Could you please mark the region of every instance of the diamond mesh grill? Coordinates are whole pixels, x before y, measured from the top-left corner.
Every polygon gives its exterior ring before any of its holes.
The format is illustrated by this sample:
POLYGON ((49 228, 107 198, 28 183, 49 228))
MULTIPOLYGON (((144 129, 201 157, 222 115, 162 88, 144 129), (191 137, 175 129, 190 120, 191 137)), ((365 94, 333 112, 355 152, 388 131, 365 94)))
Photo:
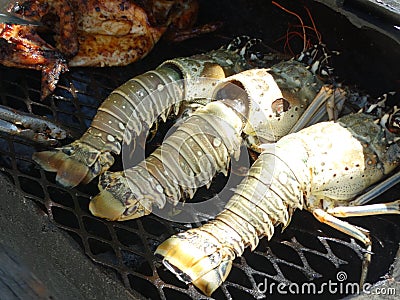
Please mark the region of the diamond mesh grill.
MULTIPOLYGON (((57 226, 67 231, 89 258, 101 266, 112 277, 123 282, 124 286, 150 299, 207 299, 193 287, 184 285, 162 266, 161 262, 152 255, 159 244, 171 235, 191 227, 161 219, 153 215, 122 223, 105 221, 92 216, 88 210, 89 199, 98 192, 95 183, 73 189, 65 189, 55 183, 55 174, 42 171, 31 159, 31 153, 45 149, 30 142, 0 133, 0 168, 26 197, 37 203, 57 226)), ((242 257, 235 260, 233 268, 227 280, 212 296, 217 299, 261 299, 266 296, 256 289, 258 285, 266 280, 270 283, 313 282, 320 285, 329 280, 337 283, 336 274, 340 271, 346 272, 348 282, 358 282, 360 273, 363 248, 351 239, 317 222, 309 213, 297 211, 287 229, 282 233, 278 232, 268 244, 264 239, 253 253, 247 249, 242 257)), ((170 50, 168 45, 161 43, 150 56, 138 63, 124 68, 90 69, 73 69, 62 77, 55 94, 44 102, 39 102, 40 90, 40 72, 12 69, 0 67, 0 103, 22 111, 45 116, 69 128, 75 137, 79 137, 88 126, 102 100, 115 88, 128 79, 154 67, 173 54, 188 55, 204 50, 200 39, 173 46, 170 50)), ((371 230, 374 252, 368 280, 374 283, 386 273, 395 255, 400 239, 400 228, 398 218, 391 216, 352 218, 350 222, 371 230)), ((385 194, 379 201, 393 200, 399 193, 398 185, 385 194)), ((338 292, 334 295, 326 292, 326 297, 335 299, 346 294, 338 292)), ((220 45, 226 42, 216 35, 212 41, 218 41, 220 45)), ((281 27, 286 26, 287 20, 280 20, 281 27)), ((271 298, 280 296, 272 293, 271 298)), ((211 47, 214 42, 206 44, 211 47)), ((67 139, 63 144, 72 141, 67 139)))

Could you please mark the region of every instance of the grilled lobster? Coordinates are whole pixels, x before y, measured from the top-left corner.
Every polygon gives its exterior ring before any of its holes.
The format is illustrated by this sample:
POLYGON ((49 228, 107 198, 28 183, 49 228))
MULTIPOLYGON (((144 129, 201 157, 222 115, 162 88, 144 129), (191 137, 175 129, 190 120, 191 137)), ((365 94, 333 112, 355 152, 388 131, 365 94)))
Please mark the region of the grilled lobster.
POLYGON ((176 114, 188 107, 206 103, 210 101, 211 94, 217 81, 231 75, 256 66, 272 65, 278 59, 276 55, 265 56, 262 60, 252 56, 252 46, 258 41, 247 37, 240 37, 235 39, 226 47, 203 54, 169 60, 161 64, 156 70, 150 71, 133 78, 113 91, 100 107, 90 126, 81 138, 68 145, 53 150, 35 153, 32 158, 47 171, 57 172, 56 180, 63 186, 73 187, 81 183, 87 183, 97 176, 105 172, 114 162, 113 154, 119 155, 123 143, 132 144, 143 133, 147 134, 149 129, 159 116, 164 120, 171 112, 176 114))
POLYGON ((371 259, 372 244, 367 230, 353 225, 338 218, 379 214, 400 214, 400 199, 391 203, 361 206, 366 201, 352 200, 370 186, 388 176, 400 163, 400 142, 399 129, 400 111, 396 108, 391 113, 378 116, 371 114, 359 113, 346 115, 335 122, 325 122, 319 123, 284 137, 275 144, 265 145, 262 153, 252 166, 221 213, 212 220, 200 227, 172 236, 160 245, 155 253, 162 256, 164 265, 180 279, 187 283, 191 282, 207 295, 211 295, 228 276, 234 259, 242 254, 245 248, 249 247, 254 250, 263 236, 269 239, 273 236, 275 227, 281 224, 285 228, 289 223, 292 215, 296 209, 307 209, 320 221, 362 242, 367 248, 362 269, 360 284, 364 283, 367 275, 368 265, 371 259))

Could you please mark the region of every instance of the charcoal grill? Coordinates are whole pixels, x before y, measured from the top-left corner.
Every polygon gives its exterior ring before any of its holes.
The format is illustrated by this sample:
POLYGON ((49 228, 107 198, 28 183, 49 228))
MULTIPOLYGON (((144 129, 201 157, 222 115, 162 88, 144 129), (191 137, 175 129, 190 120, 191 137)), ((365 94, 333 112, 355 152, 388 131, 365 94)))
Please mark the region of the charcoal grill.
MULTIPOLYGON (((200 224, 182 224, 170 222, 153 215, 122 223, 105 221, 92 216, 88 210, 89 198, 98 192, 95 183, 73 189, 66 189, 56 184, 54 174, 44 172, 31 159, 32 153, 46 148, 15 137, 0 134, 0 166, 2 172, 27 201, 34 203, 39 209, 24 212, 31 217, 39 217, 41 212, 47 215, 54 226, 68 233, 68 237, 84 255, 82 259, 94 262, 97 271, 108 276, 111 283, 122 285, 133 298, 166 299, 208 299, 193 287, 183 284, 167 271, 153 254, 157 246, 170 235, 200 224)), ((225 25, 219 32, 177 44, 159 43, 151 54, 141 61, 126 67, 97 69, 89 68, 75 68, 62 76, 54 95, 40 103, 40 72, 0 67, 0 103, 22 111, 44 116, 67 127, 75 137, 80 136, 88 126, 102 100, 115 88, 130 78, 153 68, 165 60, 174 56, 185 56, 213 49, 225 44, 232 37, 243 34, 259 37, 268 45, 277 48, 283 45, 277 40, 285 35, 289 23, 298 24, 296 19, 264 1, 201 1, 200 21, 222 20, 225 25)), ((253 253, 247 250, 242 257, 235 260, 233 268, 227 280, 212 296, 216 299, 261 299, 265 297, 256 287, 267 279, 268 283, 313 282, 318 286, 329 280, 337 281, 336 276, 339 271, 346 272, 348 282, 358 282, 363 247, 348 237, 317 222, 309 213, 297 211, 290 225, 283 233, 277 233, 269 243, 263 240, 253 253)), ((336 72, 343 82, 357 86, 375 97, 386 91, 399 89, 400 71, 393 66, 400 66, 399 31, 387 25, 396 22, 396 14, 385 15, 382 11, 370 15, 364 6, 348 4, 342 0, 340 8, 329 1, 306 1, 295 4, 289 1, 279 1, 284 5, 299 13, 307 20, 303 3, 311 10, 324 41, 331 50, 337 50, 342 53, 333 62, 336 72)), ((375 216, 350 219, 352 223, 371 230, 374 250, 368 281, 375 282, 387 274, 396 254, 400 241, 400 224, 397 216, 375 216)), ((388 201, 398 198, 400 186, 396 186, 381 197, 378 201, 388 201)), ((348 293, 340 291, 334 294, 327 292, 323 296, 334 300, 343 297, 348 293)), ((268 298, 280 298, 280 294, 274 293, 268 298)), ((102 299, 100 295, 93 295, 93 299, 102 299)), ((45 283, 49 278, 39 278, 45 283)), ((67 144, 72 139, 61 142, 67 144)), ((212 188, 208 193, 216 192, 212 188)), ((218 182, 225 179, 218 177, 218 182)))

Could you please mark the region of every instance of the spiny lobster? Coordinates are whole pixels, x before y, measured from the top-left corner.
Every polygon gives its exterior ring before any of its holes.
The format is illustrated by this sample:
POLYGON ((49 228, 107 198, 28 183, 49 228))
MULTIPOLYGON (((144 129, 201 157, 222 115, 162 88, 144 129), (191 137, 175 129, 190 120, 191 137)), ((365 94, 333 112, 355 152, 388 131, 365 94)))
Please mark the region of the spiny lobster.
POLYGON ((186 108, 208 103, 217 80, 222 79, 235 73, 258 66, 272 65, 279 57, 275 55, 267 55, 261 59, 252 54, 252 48, 259 40, 239 36, 226 46, 210 52, 189 57, 177 58, 166 61, 154 70, 135 77, 128 81, 112 92, 99 108, 90 126, 81 138, 68 145, 53 150, 35 153, 33 159, 43 168, 48 171, 57 172, 56 180, 63 186, 73 187, 81 183, 87 183, 110 168, 114 161, 113 154, 119 155, 123 143, 130 144, 135 142, 136 138, 143 133, 147 133, 149 129, 160 115, 164 121, 170 113, 178 114, 186 108))

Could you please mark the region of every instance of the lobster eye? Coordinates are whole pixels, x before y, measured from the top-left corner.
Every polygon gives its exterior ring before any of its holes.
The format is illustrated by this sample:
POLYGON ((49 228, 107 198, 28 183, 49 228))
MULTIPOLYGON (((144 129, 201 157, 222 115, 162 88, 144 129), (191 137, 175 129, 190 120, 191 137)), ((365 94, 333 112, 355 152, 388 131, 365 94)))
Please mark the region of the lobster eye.
POLYGON ((123 215, 127 216, 131 215, 137 211, 138 207, 139 206, 136 205, 126 208, 123 214, 123 215))
POLYGON ((389 131, 396 134, 400 134, 400 109, 397 109, 397 107, 393 114, 389 117, 388 126, 389 131))
POLYGON ((276 117, 278 117, 284 112, 288 111, 290 108, 290 104, 287 100, 283 98, 280 98, 276 100, 271 104, 272 111, 275 113, 276 117))
POLYGON ((264 58, 264 54, 260 51, 254 51, 256 52, 251 52, 250 59, 253 60, 262 60, 264 58))

